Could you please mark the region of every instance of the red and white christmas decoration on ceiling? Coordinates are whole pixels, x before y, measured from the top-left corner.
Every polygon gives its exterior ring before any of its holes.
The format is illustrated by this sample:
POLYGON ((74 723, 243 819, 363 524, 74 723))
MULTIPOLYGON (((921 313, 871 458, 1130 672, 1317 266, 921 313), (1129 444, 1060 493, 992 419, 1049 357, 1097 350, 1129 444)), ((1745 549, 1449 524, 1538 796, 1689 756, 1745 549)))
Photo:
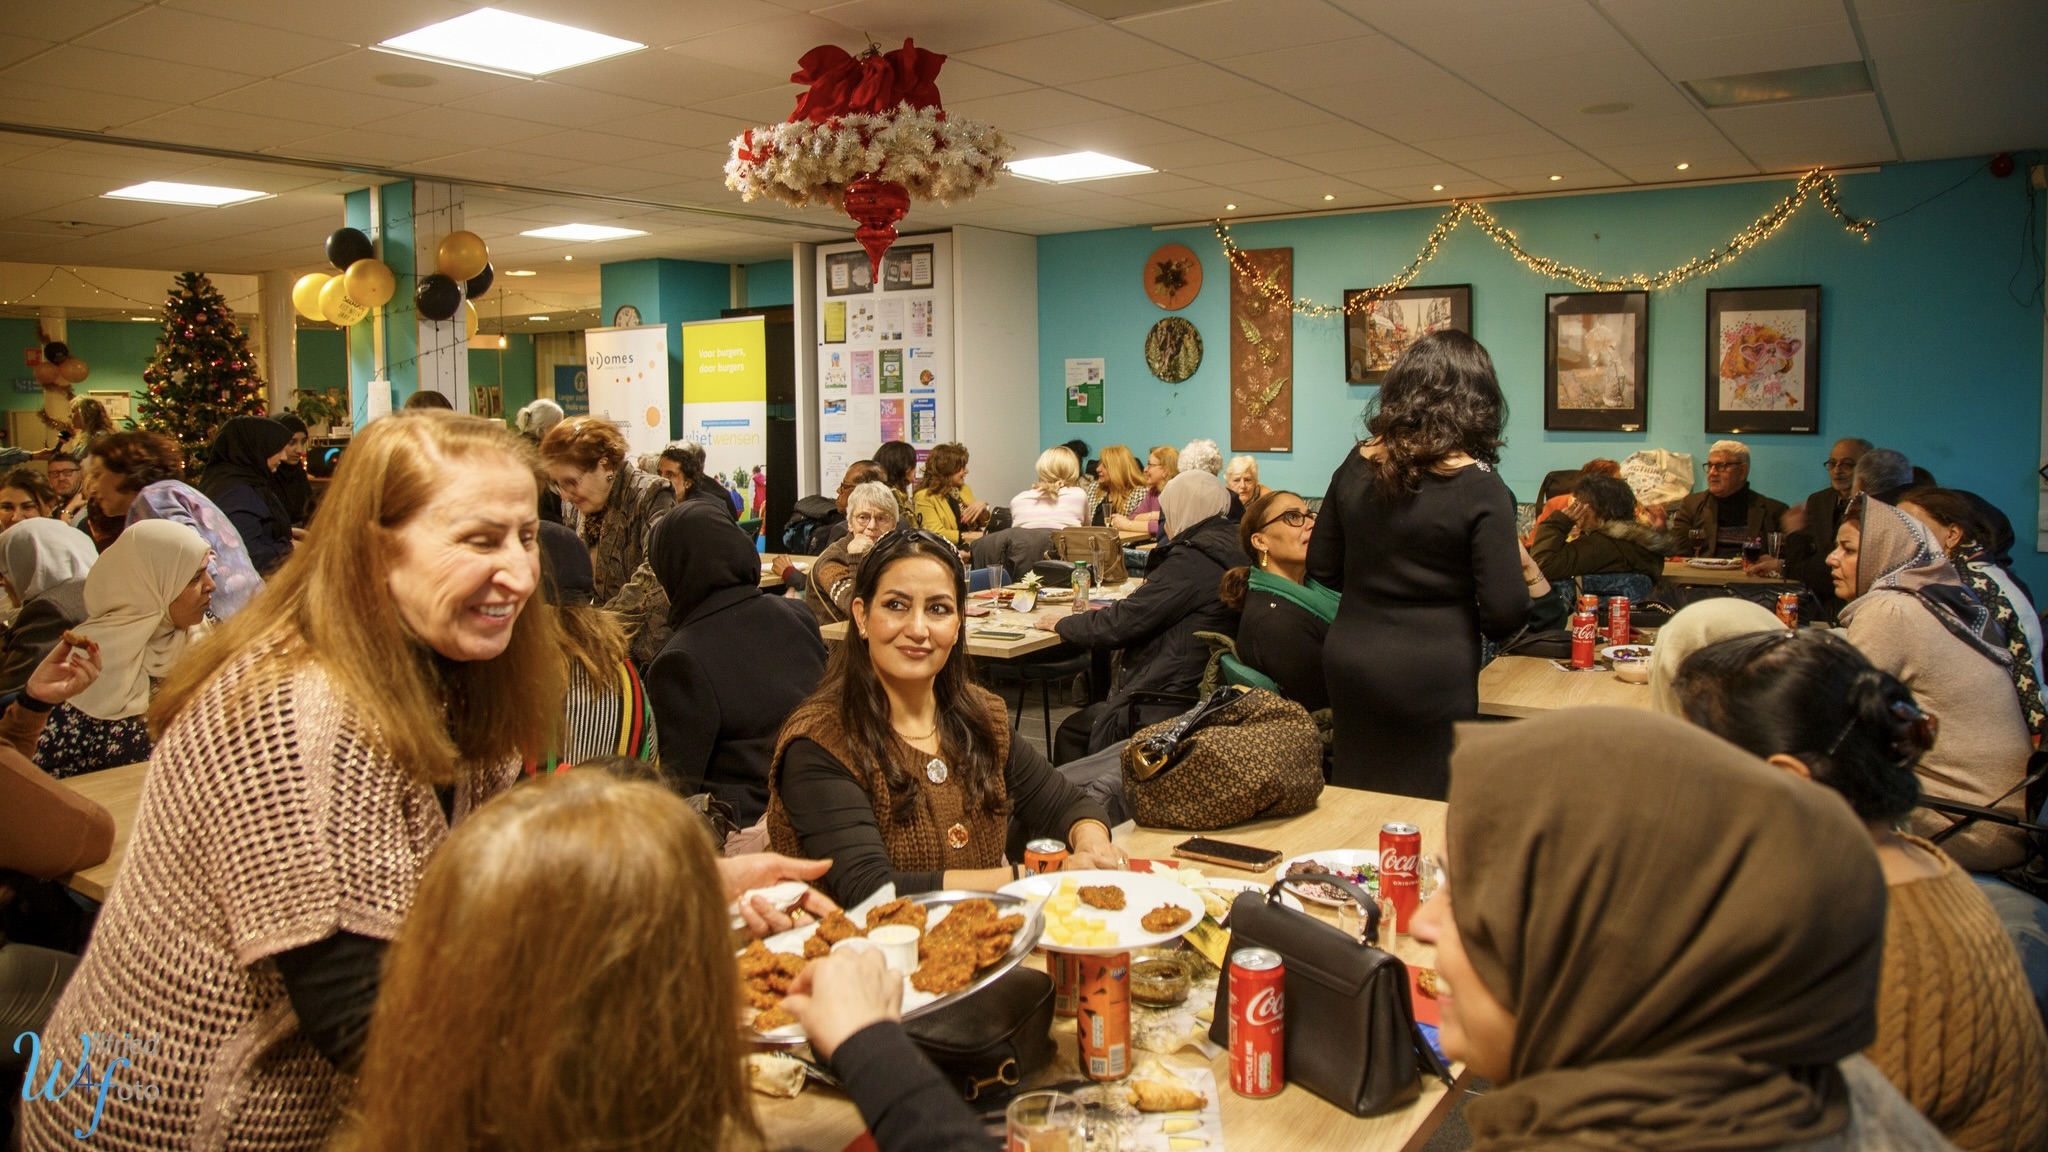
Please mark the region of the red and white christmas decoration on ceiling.
POLYGON ((901 49, 882 53, 875 45, 857 57, 834 45, 820 45, 804 55, 790 81, 808 86, 786 123, 750 129, 732 141, 732 156, 725 168, 727 185, 749 202, 766 196, 800 208, 820 205, 842 208, 860 224, 855 233, 876 269, 912 199, 947 204, 967 199, 994 181, 1013 150, 996 128, 945 114, 935 80, 946 57, 917 48, 908 38, 901 49))

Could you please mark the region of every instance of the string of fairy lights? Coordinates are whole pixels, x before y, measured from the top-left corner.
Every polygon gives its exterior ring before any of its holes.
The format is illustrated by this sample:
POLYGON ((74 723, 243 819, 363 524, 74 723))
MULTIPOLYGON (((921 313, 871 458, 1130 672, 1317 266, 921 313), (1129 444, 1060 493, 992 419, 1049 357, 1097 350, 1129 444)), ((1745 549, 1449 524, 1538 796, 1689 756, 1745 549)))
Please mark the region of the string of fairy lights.
POLYGON ((1614 275, 1593 271, 1528 252, 1512 230, 1502 225, 1485 206, 1473 201, 1455 200, 1431 231, 1414 259, 1393 278, 1374 287, 1348 292, 1344 304, 1328 304, 1293 295, 1260 271, 1231 237, 1228 224, 1218 220, 1213 227, 1235 274, 1248 286, 1273 303, 1309 317, 1324 318, 1357 313, 1408 287, 1437 255, 1446 238, 1468 220, 1519 263, 1541 275, 1565 281, 1587 291, 1663 290, 1725 266, 1773 236, 1811 200, 1817 200, 1851 233, 1867 241, 1875 224, 1848 214, 1839 203, 1839 188, 1834 176, 1818 168, 1803 175, 1791 193, 1724 244, 1662 272, 1614 275))

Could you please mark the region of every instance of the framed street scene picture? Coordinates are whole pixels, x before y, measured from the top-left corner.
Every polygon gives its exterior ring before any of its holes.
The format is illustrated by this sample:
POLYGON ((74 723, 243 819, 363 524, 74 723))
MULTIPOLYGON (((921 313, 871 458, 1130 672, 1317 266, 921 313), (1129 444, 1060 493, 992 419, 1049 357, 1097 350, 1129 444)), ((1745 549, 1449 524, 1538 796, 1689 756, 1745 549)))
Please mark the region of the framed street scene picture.
POLYGON ((1545 381, 1545 429, 1638 432, 1647 425, 1647 292, 1625 292, 1552 294, 1546 296, 1545 381))
MULTIPOLYGON (((1358 384, 1377 384, 1406 348, 1424 334, 1451 328, 1472 334, 1472 289, 1470 284, 1407 288, 1346 313, 1345 358, 1347 382, 1358 384)), ((1347 307, 1364 292, 1355 290, 1344 293, 1347 307)))
POLYGON ((1706 295, 1707 324, 1705 428, 1706 432, 1817 434, 1819 426, 1820 379, 1819 352, 1820 286, 1798 286, 1709 290, 1706 295))

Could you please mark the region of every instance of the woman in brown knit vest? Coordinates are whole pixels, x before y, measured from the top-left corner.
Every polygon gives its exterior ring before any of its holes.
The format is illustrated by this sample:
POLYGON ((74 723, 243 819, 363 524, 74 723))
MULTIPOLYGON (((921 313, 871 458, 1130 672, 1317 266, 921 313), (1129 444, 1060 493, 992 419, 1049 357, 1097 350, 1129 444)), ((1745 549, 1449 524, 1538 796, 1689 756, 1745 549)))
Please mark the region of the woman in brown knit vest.
POLYGON ((972 682, 969 659, 959 653, 967 578, 953 544, 935 533, 909 528, 883 536, 860 568, 850 606, 855 633, 835 648, 822 685, 785 723, 770 772, 769 834, 777 852, 833 861, 822 884, 837 900, 850 906, 890 881, 900 895, 937 889, 993 890, 1017 876, 1003 858, 1012 826, 1026 838, 1053 837, 1070 844, 1069 868, 1119 868, 1125 857, 1110 842, 1106 813, 1051 767, 1043 754, 1011 733, 1002 699, 972 682))
POLYGON ((1851 645, 1824 634, 1777 631, 1723 640, 1688 657, 1674 685, 1690 720, 1789 771, 1838 791, 1870 828, 1889 894, 1876 1040, 1866 1053, 1891 1082, 1963 1152, 2048 1148, 2048 1099, 2038 1089, 2048 1081, 2048 1040, 2012 944, 1985 895, 1962 868, 1931 842, 1895 831, 1920 797, 1914 765, 1935 739, 1934 726, 1902 683, 1876 668, 1851 645))

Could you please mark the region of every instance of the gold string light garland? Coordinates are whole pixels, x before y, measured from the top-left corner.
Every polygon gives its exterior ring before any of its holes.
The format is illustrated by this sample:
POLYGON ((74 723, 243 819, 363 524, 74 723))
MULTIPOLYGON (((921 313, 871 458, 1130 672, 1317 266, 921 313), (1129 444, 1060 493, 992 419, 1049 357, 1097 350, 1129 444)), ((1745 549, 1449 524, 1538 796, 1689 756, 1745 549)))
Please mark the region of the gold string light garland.
POLYGON ((1435 258, 1444 240, 1467 218, 1520 263, 1541 275, 1567 281, 1587 291, 1662 290, 1722 267, 1773 236, 1811 198, 1817 198, 1848 231, 1867 241, 1875 223, 1851 216, 1840 206, 1836 179, 1818 167, 1804 174, 1790 194, 1726 243, 1673 268, 1654 274, 1604 275, 1525 251, 1516 236, 1479 203, 1458 199, 1432 229, 1419 253, 1396 277, 1377 286, 1350 293, 1344 305, 1321 304, 1305 297, 1295 298, 1256 269, 1231 238, 1228 224, 1218 220, 1213 227, 1234 272, 1269 301, 1300 314, 1321 318, 1360 312, 1412 283, 1424 265, 1435 258))

